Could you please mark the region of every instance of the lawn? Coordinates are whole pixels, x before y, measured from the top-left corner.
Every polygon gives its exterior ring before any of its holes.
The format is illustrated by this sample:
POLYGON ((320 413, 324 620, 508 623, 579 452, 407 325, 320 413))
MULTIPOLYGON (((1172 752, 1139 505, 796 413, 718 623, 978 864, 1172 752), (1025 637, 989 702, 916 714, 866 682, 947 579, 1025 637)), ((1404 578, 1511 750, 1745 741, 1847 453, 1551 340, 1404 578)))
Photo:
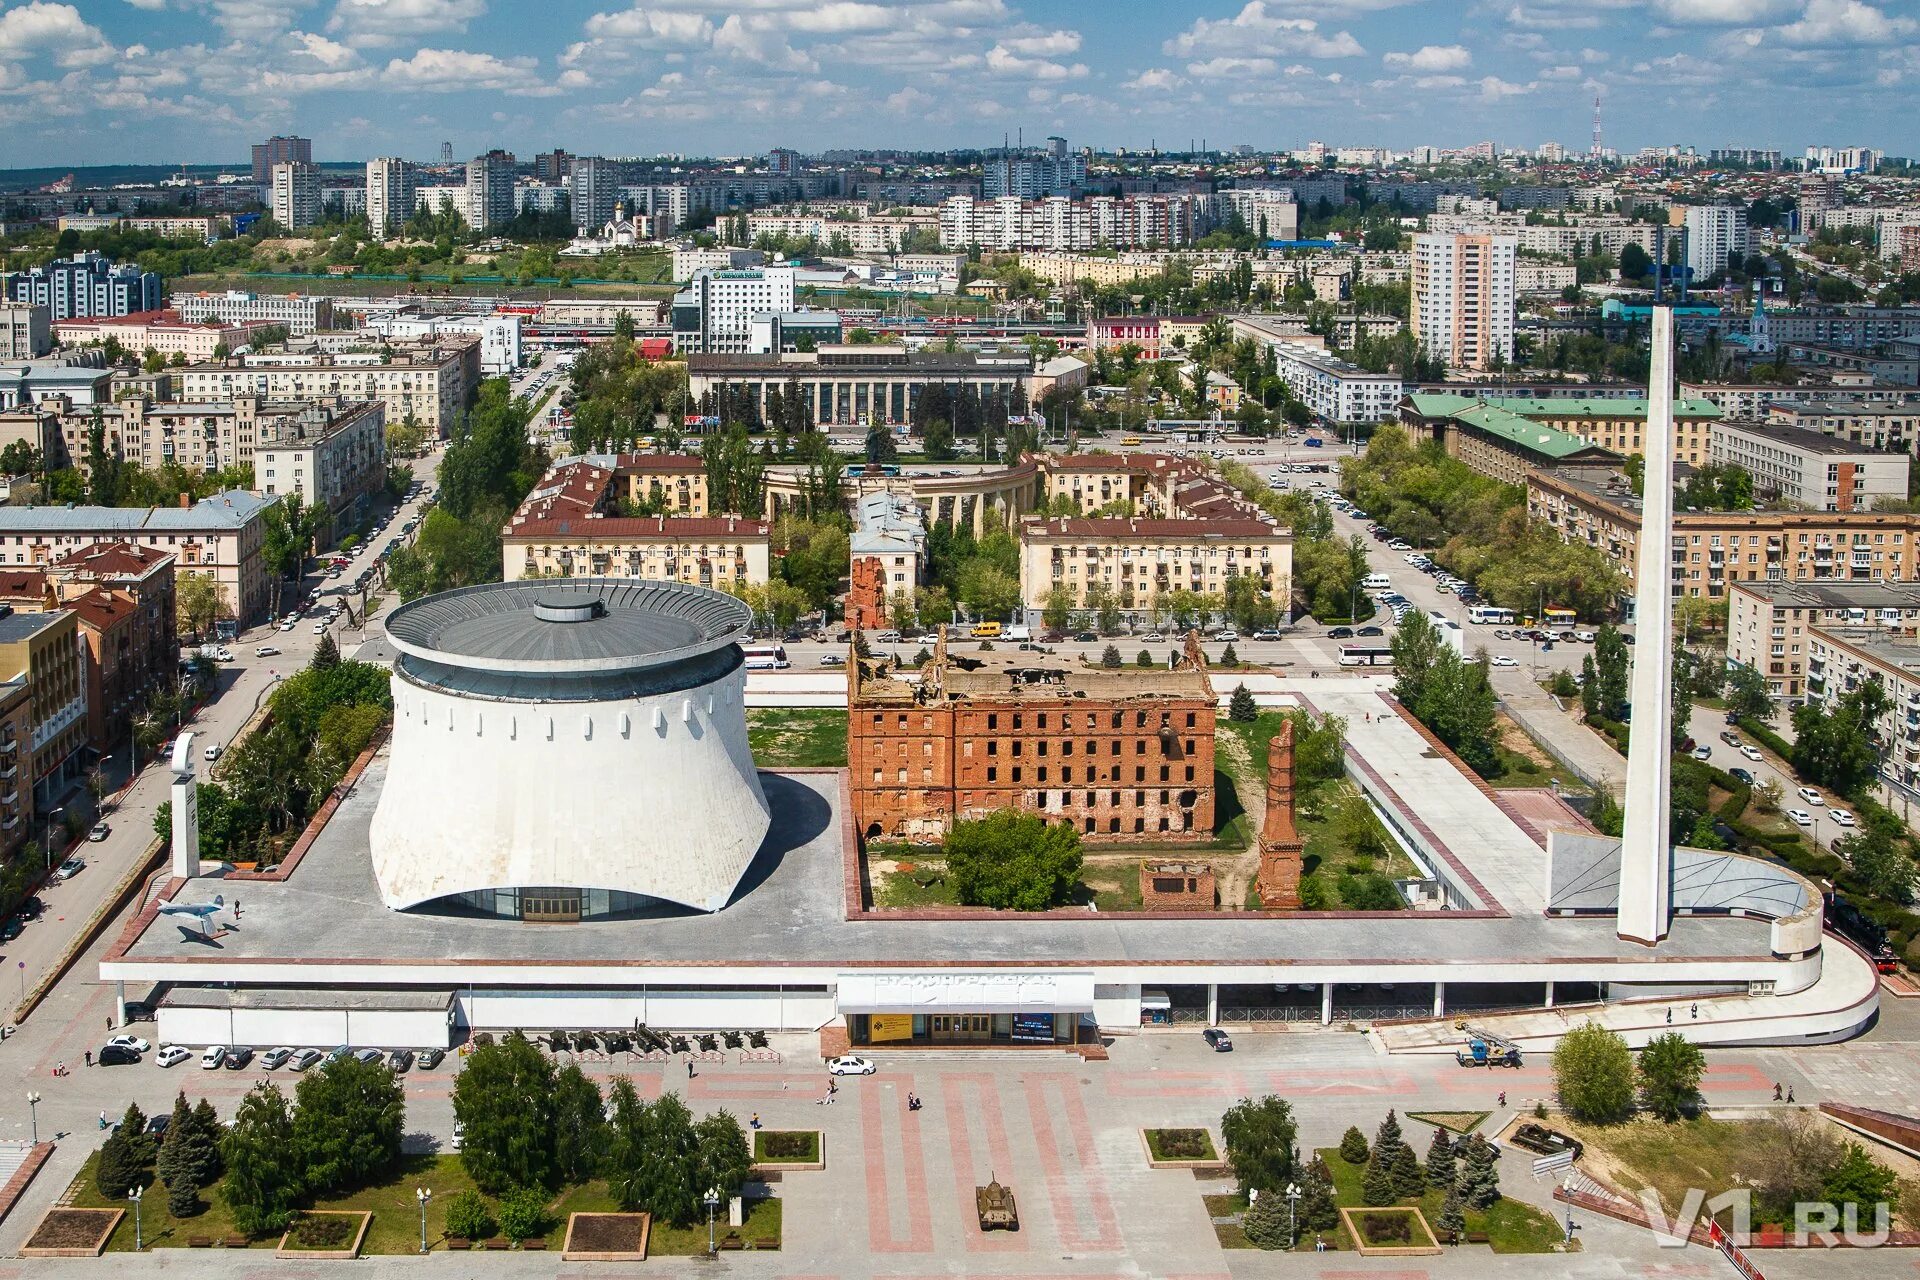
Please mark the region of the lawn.
MULTIPOLYGON (((322 1210, 371 1210, 374 1216, 361 1252, 368 1254, 417 1254, 419 1242, 419 1211, 414 1189, 423 1187, 434 1193, 429 1212, 430 1239, 443 1240, 445 1207, 455 1194, 473 1185, 456 1155, 410 1155, 403 1158, 397 1172, 385 1182, 342 1198, 319 1201, 311 1207, 322 1210)), ((156 1185, 145 1196, 140 1213, 144 1246, 183 1247, 191 1237, 223 1238, 237 1234, 218 1188, 202 1194, 207 1210, 190 1219, 176 1219, 168 1213, 164 1185, 156 1185)), ((71 1203, 77 1206, 132 1208, 123 1202, 110 1202, 99 1193, 93 1175, 98 1152, 89 1157, 72 1187, 71 1203)), ((133 1250, 134 1222, 130 1212, 108 1241, 108 1252, 133 1250)), ((278 1236, 254 1242, 254 1247, 272 1247, 278 1236)))
POLYGON ((1194 1160, 1213 1160, 1218 1159, 1210 1133, 1203 1129, 1166 1129, 1150 1128, 1145 1130, 1146 1142, 1152 1158, 1158 1161, 1194 1160))
POLYGON ((845 767, 847 763, 847 712, 839 709, 812 708, 794 709, 750 708, 746 711, 750 745, 757 764, 763 768, 845 767))
MULTIPOLYGON (((1245 1196, 1237 1192, 1225 1194, 1205 1195, 1202 1200, 1210 1218, 1217 1218, 1246 1213, 1248 1202, 1245 1196)), ((1241 1224, 1214 1222, 1213 1226, 1219 1246, 1224 1249, 1251 1249, 1256 1248, 1246 1236, 1241 1224)))
MULTIPOLYGON (((681 1228, 657 1219, 653 1221, 648 1244, 649 1256, 693 1256, 707 1253, 708 1227, 703 1216, 697 1223, 681 1228)), ((782 1202, 775 1197, 747 1201, 745 1224, 738 1228, 728 1228, 723 1204, 714 1229, 717 1238, 733 1233, 748 1241, 765 1237, 780 1238, 782 1234, 782 1202)), ((594 1182, 573 1189, 564 1194, 554 1209, 555 1219, 563 1225, 569 1214, 578 1212, 609 1213, 622 1211, 608 1193, 605 1182, 594 1182)))
MULTIPOLYGON (((951 880, 946 877, 944 863, 938 859, 904 853, 897 855, 912 871, 875 870, 871 874, 873 907, 897 909, 959 905, 951 880), (936 882, 923 885, 920 881, 938 878, 936 882)), ((1139 882, 1139 860, 1129 856, 1085 862, 1080 883, 1069 896, 1068 906, 1092 904, 1101 912, 1140 911, 1143 906, 1139 882)), ((1196 852, 1190 849, 1159 855, 1176 857, 1196 852)), ((889 860, 870 851, 870 862, 889 860)), ((1108 850, 1100 848, 1100 857, 1108 858, 1108 850)))
MULTIPOLYGON (((1562 1242, 1565 1233, 1552 1218, 1530 1206, 1511 1199, 1501 1199, 1485 1210, 1468 1209, 1465 1214, 1467 1234, 1486 1233, 1494 1253, 1549 1253, 1562 1242)), ((1317 1151, 1332 1173, 1338 1206, 1349 1208, 1366 1208, 1361 1191, 1366 1166, 1349 1164, 1341 1158, 1337 1147, 1317 1151)), ((1445 1196, 1441 1189, 1429 1188, 1421 1197, 1396 1203, 1418 1205, 1430 1222, 1436 1222, 1445 1196)), ((1416 1154, 1424 1150, 1415 1143, 1416 1154)))

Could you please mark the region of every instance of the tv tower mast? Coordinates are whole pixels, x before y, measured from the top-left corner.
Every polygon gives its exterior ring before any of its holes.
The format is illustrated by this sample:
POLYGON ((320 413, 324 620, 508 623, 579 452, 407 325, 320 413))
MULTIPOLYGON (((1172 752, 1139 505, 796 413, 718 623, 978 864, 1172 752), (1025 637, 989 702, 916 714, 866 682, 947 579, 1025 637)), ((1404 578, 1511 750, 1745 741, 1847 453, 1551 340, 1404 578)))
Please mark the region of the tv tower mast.
POLYGON ((1597 92, 1594 101, 1591 148, 1590 153, 1591 158, 1597 161, 1602 157, 1602 140, 1601 97, 1597 92))

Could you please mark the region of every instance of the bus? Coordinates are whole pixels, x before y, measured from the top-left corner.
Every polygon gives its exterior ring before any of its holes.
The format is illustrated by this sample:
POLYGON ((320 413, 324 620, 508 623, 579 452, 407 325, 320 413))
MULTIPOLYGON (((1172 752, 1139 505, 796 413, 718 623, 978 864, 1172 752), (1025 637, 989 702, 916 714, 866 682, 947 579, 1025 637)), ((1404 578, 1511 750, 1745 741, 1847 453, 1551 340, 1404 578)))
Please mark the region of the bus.
POLYGON ((1469 623, 1491 625, 1511 625, 1515 619, 1512 609, 1481 605, 1473 605, 1467 610, 1469 623))
POLYGON ((789 668, 791 664, 783 645, 776 642, 746 643, 742 648, 746 670, 779 670, 789 668))
POLYGON ((1393 666, 1392 650, 1389 646, 1376 645, 1344 644, 1340 647, 1339 664, 1344 667, 1363 666, 1393 666))
POLYGON ((995 639, 1001 637, 1003 630, 1003 624, 997 621, 976 621, 971 627, 970 634, 973 638, 986 639, 995 639))

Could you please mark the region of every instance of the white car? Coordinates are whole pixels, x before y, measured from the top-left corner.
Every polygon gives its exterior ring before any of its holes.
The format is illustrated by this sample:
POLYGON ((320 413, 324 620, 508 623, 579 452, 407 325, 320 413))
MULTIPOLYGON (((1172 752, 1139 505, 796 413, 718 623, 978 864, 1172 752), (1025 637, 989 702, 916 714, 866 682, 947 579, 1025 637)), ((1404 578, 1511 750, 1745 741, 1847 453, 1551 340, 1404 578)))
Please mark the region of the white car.
POLYGON ((214 655, 217 661, 224 662, 229 662, 234 661, 234 654, 229 648, 221 647, 216 650, 214 655))
POLYGON ((1596 639, 1596 633, 1585 630, 1580 630, 1573 633, 1573 638, 1580 643, 1593 643, 1596 639))
POLYGON ((327 632, 328 628, 329 619, 323 618, 314 623, 313 631, 316 636, 323 635, 327 632))
POLYGON ((113 1037, 106 1042, 106 1047, 123 1047, 142 1054, 148 1052, 151 1047, 150 1043, 144 1039, 131 1034, 122 1034, 113 1037))
POLYGON ((1519 665, 1516 659, 1510 656, 1502 654, 1493 656, 1491 660, 1492 665, 1498 667, 1516 667, 1519 665))
POLYGON ((223 1065, 229 1046, 219 1045, 209 1045, 202 1053, 200 1063, 202 1070, 217 1070, 223 1065))
POLYGON ((1797 789, 1797 794, 1803 799, 1815 806, 1824 806, 1823 797, 1817 789, 1806 786, 1802 786, 1797 789))
POLYGON ((192 1056, 190 1050, 178 1045, 162 1045, 155 1059, 157 1065, 163 1068, 169 1068, 187 1060, 192 1056))
POLYGON ((1785 811, 1786 816, 1795 824, 1802 827, 1811 827, 1814 818, 1808 811, 1798 808, 1790 808, 1785 811))
POLYGON ((218 760, 223 753, 224 749, 221 745, 216 743, 206 747, 203 753, 204 759, 208 762, 213 762, 218 760))
POLYGON ((256 657, 263 658, 281 655, 281 651, 278 647, 271 645, 261 645, 256 648, 256 657))
POLYGON ((1743 743, 1739 748, 1740 754, 1748 760, 1756 762, 1762 761, 1763 755, 1755 746, 1743 743))
POLYGON ((853 1055, 847 1055, 828 1061, 827 1068, 831 1075, 870 1075, 876 1073, 877 1065, 870 1060, 853 1055))
POLYGON ((296 626, 296 622, 292 620, 288 620, 282 622, 277 629, 282 632, 290 632, 294 630, 296 626))
POLYGON ((1838 825, 1844 827, 1853 827, 1857 824, 1855 817, 1848 810, 1837 808, 1831 808, 1828 813, 1829 818, 1838 825))

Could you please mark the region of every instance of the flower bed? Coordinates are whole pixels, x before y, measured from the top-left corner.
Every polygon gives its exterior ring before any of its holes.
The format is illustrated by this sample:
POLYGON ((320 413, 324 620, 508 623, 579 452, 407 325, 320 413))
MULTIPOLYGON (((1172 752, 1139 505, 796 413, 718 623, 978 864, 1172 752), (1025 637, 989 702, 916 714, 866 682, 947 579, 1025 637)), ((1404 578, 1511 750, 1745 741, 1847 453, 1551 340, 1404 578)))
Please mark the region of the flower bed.
POLYGON ((783 1172, 824 1170, 824 1135, 819 1131, 783 1131, 762 1129, 752 1133, 753 1165, 762 1170, 778 1169, 783 1172))
POLYGON ((564 1261, 645 1261, 650 1229, 650 1216, 644 1213, 601 1213, 581 1212, 570 1214, 562 1254, 564 1261))
POLYGON ((126 1211, 118 1208, 76 1208, 55 1206, 48 1211, 19 1252, 22 1257, 98 1257, 105 1249, 107 1242, 126 1211))
POLYGON ((1407 1119, 1433 1125, 1459 1135, 1470 1134, 1492 1114, 1486 1111, 1410 1111, 1405 1114, 1407 1119))
POLYGON ((309 1259, 348 1260, 356 1258, 373 1217, 370 1211, 310 1211, 301 1214, 283 1236, 276 1251, 276 1257, 309 1259))
POLYGON ((1339 1211, 1358 1252, 1365 1256, 1416 1256, 1437 1254, 1441 1251, 1424 1216, 1417 1207, 1383 1207, 1361 1209, 1343 1208, 1339 1211))
POLYGON ((1150 1168, 1189 1168, 1219 1164, 1218 1148, 1209 1132, 1203 1128, 1150 1128, 1141 1130, 1150 1168))

